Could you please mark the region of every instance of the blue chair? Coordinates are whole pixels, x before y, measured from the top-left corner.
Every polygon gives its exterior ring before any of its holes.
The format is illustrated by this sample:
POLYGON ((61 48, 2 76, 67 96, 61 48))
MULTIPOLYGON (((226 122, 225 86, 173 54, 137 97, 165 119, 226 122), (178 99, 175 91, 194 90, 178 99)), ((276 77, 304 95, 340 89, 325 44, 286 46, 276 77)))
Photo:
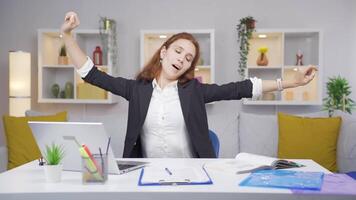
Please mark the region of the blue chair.
POLYGON ((351 177, 356 180, 356 171, 353 171, 345 173, 351 177))
POLYGON ((219 156, 219 149, 220 145, 219 140, 216 134, 217 133, 212 132, 214 131, 209 130, 209 137, 212 143, 217 159, 219 156))

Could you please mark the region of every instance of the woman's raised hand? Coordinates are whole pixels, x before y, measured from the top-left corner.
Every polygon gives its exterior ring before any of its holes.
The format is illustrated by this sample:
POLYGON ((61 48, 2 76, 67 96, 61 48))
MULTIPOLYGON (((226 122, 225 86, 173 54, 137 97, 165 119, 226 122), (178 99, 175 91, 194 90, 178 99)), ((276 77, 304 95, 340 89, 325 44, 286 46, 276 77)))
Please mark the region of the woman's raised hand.
POLYGON ((312 81, 315 76, 317 70, 318 69, 314 66, 311 65, 306 68, 302 69, 298 69, 297 72, 294 77, 295 86, 302 86, 307 84, 311 81, 312 81))
POLYGON ((78 17, 76 13, 72 11, 66 13, 63 24, 62 23, 61 29, 61 33, 69 34, 70 32, 78 26, 79 26, 80 22, 78 17))

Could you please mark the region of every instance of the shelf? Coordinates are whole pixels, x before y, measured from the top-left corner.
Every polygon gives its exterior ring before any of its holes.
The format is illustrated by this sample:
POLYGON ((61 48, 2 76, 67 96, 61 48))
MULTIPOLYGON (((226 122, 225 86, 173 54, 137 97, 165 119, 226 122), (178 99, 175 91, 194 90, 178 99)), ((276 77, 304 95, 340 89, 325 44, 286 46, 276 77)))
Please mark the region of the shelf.
POLYGON ((60 65, 56 64, 58 65, 44 65, 41 67, 46 68, 73 68, 74 69, 75 68, 74 65, 60 65))
POLYGON ((247 105, 322 105, 322 82, 320 74, 322 74, 321 62, 321 32, 317 30, 257 30, 250 41, 250 51, 247 63, 246 78, 257 77, 266 80, 275 80, 280 77, 284 80, 288 80, 293 78, 297 69, 301 69, 305 68, 309 65, 314 65, 318 68, 318 72, 312 81, 307 85, 295 88, 286 89, 281 92, 274 93, 274 95, 266 94, 258 100, 244 100, 243 103, 247 105), (256 61, 259 55, 257 49, 262 46, 266 46, 268 48, 267 57, 269 61, 268 66, 256 66, 256 61), (303 53, 302 59, 302 66, 297 66, 297 53, 303 53))
POLYGON ((250 49, 249 51, 247 64, 248 66, 252 66, 256 65, 256 61, 259 55, 258 49, 261 47, 268 47, 268 50, 266 54, 268 61, 268 65, 266 66, 282 66, 283 64, 283 33, 277 33, 263 32, 259 33, 255 32, 254 34, 253 32, 252 38, 250 41, 250 49), (265 36, 265 38, 260 38, 261 35, 265 36))
POLYGON ((312 64, 313 65, 319 65, 319 33, 317 32, 308 32, 310 33, 303 32, 300 32, 296 33, 285 33, 285 48, 284 56, 285 64, 288 65, 296 65, 296 55, 300 49, 301 53, 302 51, 303 57, 303 64, 306 65, 312 64))
POLYGON ((250 69, 280 69, 283 67, 281 66, 247 66, 249 70, 250 69))
POLYGON ((57 99, 49 98, 45 98, 43 99, 39 99, 38 103, 54 103, 71 104, 112 104, 112 100, 108 99, 104 100, 96 100, 98 99, 92 100, 88 100, 90 99, 85 100, 81 99, 80 100, 76 99, 57 99))
MULTIPOLYGON (((118 102, 117 97, 97 87, 85 83, 79 75, 78 75, 74 66, 69 59, 69 63, 63 65, 59 63, 58 59, 59 51, 63 43, 58 30, 44 29, 39 29, 38 34, 38 103, 57 103, 80 104, 110 104, 118 102), (61 96, 57 97, 55 96, 52 88, 57 83, 61 91, 67 91, 61 96), (67 84, 67 90, 65 89, 67 84)), ((96 46, 100 46, 103 53, 102 52, 103 65, 97 67, 101 70, 110 74, 112 70, 113 66, 108 64, 110 60, 108 54, 104 50, 103 45, 107 45, 108 35, 107 33, 100 34, 99 30, 93 29, 87 30, 78 30, 73 33, 73 37, 74 37, 85 54, 92 58, 96 46)))
POLYGON ((320 105, 320 102, 314 101, 316 102, 308 102, 307 104, 303 101, 263 101, 261 100, 257 101, 249 100, 245 99, 244 101, 243 99, 243 104, 246 105, 320 105))

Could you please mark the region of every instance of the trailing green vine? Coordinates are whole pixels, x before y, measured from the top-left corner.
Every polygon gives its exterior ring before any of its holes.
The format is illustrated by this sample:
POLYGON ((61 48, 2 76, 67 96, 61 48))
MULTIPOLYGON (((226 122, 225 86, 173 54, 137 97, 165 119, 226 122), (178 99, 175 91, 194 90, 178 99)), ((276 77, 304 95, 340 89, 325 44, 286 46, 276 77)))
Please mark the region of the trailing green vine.
POLYGON ((251 16, 250 16, 240 19, 240 23, 237 26, 238 36, 238 40, 240 51, 239 53, 240 57, 238 72, 242 78, 245 77, 245 73, 247 66, 247 57, 249 50, 249 40, 251 39, 252 35, 252 34, 255 30, 255 24, 256 20, 251 16))

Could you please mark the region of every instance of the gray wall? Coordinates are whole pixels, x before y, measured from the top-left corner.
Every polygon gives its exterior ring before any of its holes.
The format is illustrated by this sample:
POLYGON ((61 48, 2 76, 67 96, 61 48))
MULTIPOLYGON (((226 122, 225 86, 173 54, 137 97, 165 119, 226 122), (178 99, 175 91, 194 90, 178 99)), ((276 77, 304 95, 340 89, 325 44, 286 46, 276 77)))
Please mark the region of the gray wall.
MULTIPOLYGON (((356 50, 356 15, 353 11, 356 6, 355 1, 349 0, 272 0, 268 1, 246 0, 140 0, 78 0, 74 1, 70 0, 55 1, 45 0, 0 0, 0 25, 1 29, 0 50, 0 115, 8 114, 8 50, 22 50, 31 52, 32 58, 32 107, 37 110, 48 112, 67 110, 71 119, 80 121, 87 120, 102 119, 111 125, 111 132, 115 132, 114 137, 115 153, 120 157, 122 150, 122 139, 126 131, 127 103, 122 100, 116 105, 81 105, 37 104, 37 28, 59 28, 66 12, 72 10, 77 12, 81 20, 80 28, 98 28, 99 16, 105 16, 116 19, 118 26, 119 62, 119 75, 132 78, 139 69, 139 34, 141 29, 215 29, 216 44, 216 83, 222 83, 236 81, 238 76, 237 72, 238 54, 236 26, 239 19, 248 15, 252 15, 258 20, 257 28, 286 28, 291 29, 306 28, 323 30, 324 36, 323 46, 324 56, 324 83, 327 77, 339 74, 348 78, 355 90, 356 82, 351 75, 356 74, 355 54, 356 50), (113 123, 117 121, 121 124, 113 123)), ((239 100, 229 102, 219 102, 208 106, 209 127, 218 133, 221 141, 221 149, 222 157, 233 157, 237 151, 236 139, 237 123, 237 113, 242 111, 265 114, 272 114, 278 111, 284 111, 292 113, 310 112, 320 110, 319 106, 243 106, 239 100)), ((4 144, 3 129, 1 122, 0 146, 4 144)), ((356 100, 356 91, 352 97, 356 100)))

